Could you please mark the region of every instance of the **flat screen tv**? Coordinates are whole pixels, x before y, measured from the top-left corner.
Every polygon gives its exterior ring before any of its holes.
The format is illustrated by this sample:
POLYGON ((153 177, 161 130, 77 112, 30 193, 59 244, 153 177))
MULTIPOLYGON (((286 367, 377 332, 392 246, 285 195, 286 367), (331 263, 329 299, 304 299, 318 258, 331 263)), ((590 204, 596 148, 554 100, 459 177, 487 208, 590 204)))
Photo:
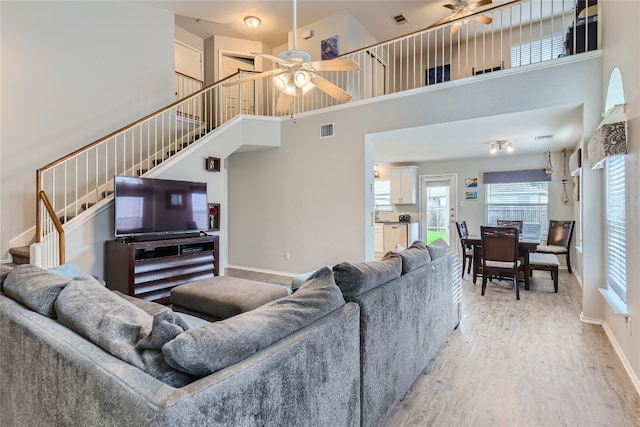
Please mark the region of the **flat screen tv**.
POLYGON ((193 233, 207 229, 208 219, 207 191, 206 183, 160 179, 135 177, 115 176, 114 183, 115 237, 131 237, 147 235, 155 235, 162 236, 174 234, 193 233))

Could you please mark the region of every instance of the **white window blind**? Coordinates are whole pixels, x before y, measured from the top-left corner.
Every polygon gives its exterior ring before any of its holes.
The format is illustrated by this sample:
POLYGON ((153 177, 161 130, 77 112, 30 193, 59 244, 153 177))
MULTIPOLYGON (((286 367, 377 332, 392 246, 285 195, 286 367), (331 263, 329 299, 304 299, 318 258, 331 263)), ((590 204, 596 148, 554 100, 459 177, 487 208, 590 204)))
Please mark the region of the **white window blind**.
POLYGON ((379 212, 392 212, 393 209, 391 204, 390 191, 390 180, 385 180, 377 179, 373 182, 375 182, 374 187, 375 209, 379 212))
POLYGON ((553 59, 564 53, 564 44, 563 35, 561 34, 555 36, 511 47, 511 66, 512 68, 553 59))
POLYGON ((497 183, 485 184, 486 194, 486 224, 495 226, 498 220, 521 220, 527 223, 537 223, 541 225, 543 235, 548 234, 548 182, 542 180, 541 182, 503 183, 497 183))
POLYGON ((606 166, 606 189, 607 209, 606 216, 607 228, 606 245, 607 255, 606 264, 608 285, 626 304, 626 234, 625 211, 625 159, 623 155, 607 157, 606 166))

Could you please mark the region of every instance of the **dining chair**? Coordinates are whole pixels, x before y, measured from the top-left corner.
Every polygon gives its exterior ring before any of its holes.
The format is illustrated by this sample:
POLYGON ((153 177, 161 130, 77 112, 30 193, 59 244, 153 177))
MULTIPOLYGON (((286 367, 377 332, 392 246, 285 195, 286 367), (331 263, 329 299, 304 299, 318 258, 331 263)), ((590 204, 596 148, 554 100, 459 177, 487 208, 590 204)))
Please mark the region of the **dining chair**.
POLYGON ((519 233, 522 234, 523 230, 523 221, 519 220, 497 220, 497 226, 500 227, 514 227, 518 228, 519 233))
POLYGON ((468 236, 468 231, 466 221, 456 221, 456 226, 458 233, 460 239, 463 257, 462 277, 464 278, 464 273, 466 267, 467 269, 467 274, 470 274, 472 265, 473 257, 473 247, 472 247, 466 243, 466 239, 468 236))
POLYGON ((541 253, 546 253, 558 255, 565 254, 568 273, 571 273, 570 252, 570 244, 574 228, 575 221, 561 220, 550 220, 547 241, 545 245, 538 245, 536 252, 541 253))
POLYGON ((493 276, 504 277, 512 277, 517 301, 519 299, 518 272, 521 263, 519 257, 519 231, 517 227, 497 227, 481 226, 481 243, 483 250, 482 264, 483 272, 481 295, 484 296, 488 279, 493 276))

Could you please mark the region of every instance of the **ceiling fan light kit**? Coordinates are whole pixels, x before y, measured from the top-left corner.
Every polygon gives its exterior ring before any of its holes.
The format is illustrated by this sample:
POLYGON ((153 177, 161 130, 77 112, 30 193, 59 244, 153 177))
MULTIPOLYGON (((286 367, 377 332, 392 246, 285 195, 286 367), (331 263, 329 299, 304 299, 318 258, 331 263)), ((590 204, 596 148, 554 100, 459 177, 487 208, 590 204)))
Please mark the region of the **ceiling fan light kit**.
POLYGON ((299 94, 303 95, 316 87, 341 103, 351 100, 351 95, 333 83, 321 76, 316 72, 337 71, 359 71, 359 66, 355 61, 346 59, 336 59, 321 61, 312 61, 312 57, 308 52, 297 49, 296 15, 296 0, 293 0, 293 49, 286 50, 277 56, 263 53, 251 53, 269 60, 277 64, 277 68, 249 76, 227 81, 222 85, 226 87, 256 80, 264 77, 271 76, 274 85, 280 93, 275 109, 280 112, 285 112, 289 111, 293 98, 299 94))
POLYGON ((505 140, 498 140, 490 144, 490 152, 492 155, 497 153, 498 151, 502 151, 504 146, 504 149, 508 152, 513 152, 513 147, 511 143, 505 140))

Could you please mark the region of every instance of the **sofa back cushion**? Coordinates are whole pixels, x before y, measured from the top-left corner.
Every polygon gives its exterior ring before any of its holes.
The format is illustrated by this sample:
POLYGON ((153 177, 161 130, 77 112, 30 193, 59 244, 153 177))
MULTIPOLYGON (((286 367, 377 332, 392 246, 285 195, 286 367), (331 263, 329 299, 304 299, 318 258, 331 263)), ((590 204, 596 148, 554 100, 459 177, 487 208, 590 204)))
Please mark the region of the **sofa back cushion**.
MULTIPOLYGON (((56 314, 54 308, 54 302, 64 287, 69 283, 71 279, 30 264, 24 264, 16 267, 9 272, 6 277, 3 284, 4 292, 7 296, 21 303, 30 309, 38 313, 51 318, 56 318, 56 314)), ((86 279, 90 280, 91 276, 86 279)))
POLYGON ((55 302, 55 309, 60 323, 91 341, 114 356, 139 368, 160 380, 175 387, 181 387, 194 379, 168 366, 164 360, 161 349, 163 345, 188 328, 184 322, 167 308, 152 316, 101 285, 89 275, 90 280, 86 278, 76 278, 71 280, 60 293, 55 302))
POLYGON ((432 259, 435 260, 448 253, 450 248, 446 241, 441 238, 439 238, 433 242, 429 245, 427 245, 428 250, 432 259))
POLYGON ((364 262, 350 264, 346 262, 338 264, 333 267, 333 271, 336 283, 342 292, 345 299, 349 301, 361 294, 397 278, 400 277, 402 269, 402 262, 401 258, 398 254, 391 252, 380 261, 364 262))
MULTIPOLYGON (((415 270, 425 265, 431 261, 431 255, 423 241, 415 241, 408 249, 396 252, 402 259, 402 273, 403 275, 415 270)), ((386 254, 385 259, 386 257, 390 254, 386 254)))
POLYGON ((345 301, 333 278, 331 270, 325 267, 317 271, 293 294, 270 302, 255 309, 205 326, 189 330, 181 334, 163 346, 162 351, 168 364, 176 369, 198 377, 202 377, 238 362, 248 357, 344 305, 345 301))

